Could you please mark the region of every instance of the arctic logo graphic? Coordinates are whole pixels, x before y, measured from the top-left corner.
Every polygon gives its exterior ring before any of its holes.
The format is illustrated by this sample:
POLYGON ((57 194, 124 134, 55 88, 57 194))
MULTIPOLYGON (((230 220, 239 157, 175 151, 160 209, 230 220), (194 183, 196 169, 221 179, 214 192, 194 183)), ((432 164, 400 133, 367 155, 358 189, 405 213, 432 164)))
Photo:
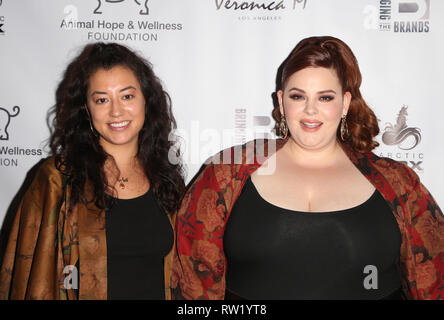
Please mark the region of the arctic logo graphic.
MULTIPOLYGON (((98 5, 96 9, 92 12, 95 14, 102 14, 101 8, 103 2, 115 4, 113 3, 120 3, 126 1, 124 0, 96 0, 98 1, 98 5)), ((141 6, 143 2, 143 10, 142 8, 139 12, 140 15, 149 15, 149 9, 147 4, 148 2, 148 0, 134 0, 135 3, 139 6, 141 6)))
POLYGON ((382 141, 387 145, 398 145, 399 148, 403 150, 410 150, 417 146, 420 143, 421 139, 420 129, 415 127, 408 127, 406 123, 407 110, 407 106, 403 106, 398 115, 397 122, 394 126, 390 123, 385 127, 384 132, 382 136, 382 141), (414 143, 409 147, 402 146, 401 144, 411 135, 414 139, 414 143))
POLYGON ((10 122, 10 118, 18 115, 20 111, 20 109, 18 106, 14 106, 13 110, 16 114, 10 114, 8 110, 5 109, 0 107, 0 140, 7 140, 9 139, 9 135, 7 131, 10 122))

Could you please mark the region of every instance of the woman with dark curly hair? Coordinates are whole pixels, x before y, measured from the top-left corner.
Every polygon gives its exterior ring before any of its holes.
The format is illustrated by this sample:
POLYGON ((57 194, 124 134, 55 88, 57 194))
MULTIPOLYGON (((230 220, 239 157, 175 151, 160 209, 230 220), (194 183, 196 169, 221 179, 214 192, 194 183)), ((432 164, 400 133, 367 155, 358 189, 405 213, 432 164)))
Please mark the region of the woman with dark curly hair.
POLYGON ((432 197, 413 170, 404 164, 388 158, 380 158, 370 151, 378 145, 373 139, 379 132, 377 119, 360 94, 361 76, 356 58, 344 41, 331 37, 311 37, 301 41, 279 68, 273 115, 280 140, 256 140, 245 145, 225 150, 213 157, 200 173, 185 195, 177 217, 177 254, 174 259, 172 284, 174 298, 192 299, 444 299, 444 216, 432 197))
POLYGON ((124 46, 113 43, 88 44, 68 66, 56 93, 55 114, 50 142, 52 154, 40 167, 33 182, 22 201, 14 222, 0 274, 0 298, 7 299, 164 299, 170 297, 169 285, 174 237, 174 218, 184 191, 183 171, 180 162, 172 164, 169 160, 169 154, 178 157, 179 153, 173 142, 171 132, 176 125, 171 108, 170 99, 147 61, 124 46))

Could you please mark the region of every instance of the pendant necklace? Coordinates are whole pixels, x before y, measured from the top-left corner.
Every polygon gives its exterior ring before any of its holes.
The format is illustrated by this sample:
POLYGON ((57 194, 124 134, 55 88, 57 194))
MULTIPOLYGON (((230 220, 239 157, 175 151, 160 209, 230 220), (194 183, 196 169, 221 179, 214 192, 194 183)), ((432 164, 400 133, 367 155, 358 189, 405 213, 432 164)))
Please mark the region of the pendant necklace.
POLYGON ((120 189, 123 189, 121 190, 125 189, 126 186, 125 183, 128 182, 128 178, 121 177, 123 178, 118 179, 120 189))

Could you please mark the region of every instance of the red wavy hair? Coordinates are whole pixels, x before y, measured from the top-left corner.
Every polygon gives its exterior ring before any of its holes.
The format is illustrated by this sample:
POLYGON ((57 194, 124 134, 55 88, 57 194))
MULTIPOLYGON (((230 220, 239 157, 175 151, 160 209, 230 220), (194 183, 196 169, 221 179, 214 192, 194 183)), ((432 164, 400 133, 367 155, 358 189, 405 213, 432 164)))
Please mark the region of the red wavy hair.
POLYGON ((338 126, 337 134, 338 140, 359 152, 369 152, 380 144, 372 139, 379 134, 379 128, 376 116, 361 96, 360 89, 362 79, 357 60, 350 48, 342 40, 329 36, 324 36, 320 37, 312 37, 306 38, 299 42, 289 55, 279 67, 276 79, 276 91, 273 95, 274 105, 274 109, 272 115, 276 123, 274 128, 278 133, 281 116, 276 96, 276 92, 284 88, 287 81, 292 74, 307 67, 318 67, 331 68, 335 70, 341 84, 343 93, 349 91, 352 97, 346 119, 349 131, 349 134, 345 141, 340 140, 340 131, 338 126))

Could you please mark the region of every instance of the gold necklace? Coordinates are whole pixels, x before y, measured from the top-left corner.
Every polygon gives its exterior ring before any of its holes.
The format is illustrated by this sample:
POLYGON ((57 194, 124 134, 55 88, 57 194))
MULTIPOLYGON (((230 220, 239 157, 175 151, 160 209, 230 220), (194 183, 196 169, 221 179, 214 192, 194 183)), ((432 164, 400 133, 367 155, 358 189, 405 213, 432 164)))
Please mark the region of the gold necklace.
POLYGON ((128 178, 121 177, 123 178, 118 179, 120 189, 123 189, 121 190, 125 189, 126 186, 125 183, 128 182, 128 178))

